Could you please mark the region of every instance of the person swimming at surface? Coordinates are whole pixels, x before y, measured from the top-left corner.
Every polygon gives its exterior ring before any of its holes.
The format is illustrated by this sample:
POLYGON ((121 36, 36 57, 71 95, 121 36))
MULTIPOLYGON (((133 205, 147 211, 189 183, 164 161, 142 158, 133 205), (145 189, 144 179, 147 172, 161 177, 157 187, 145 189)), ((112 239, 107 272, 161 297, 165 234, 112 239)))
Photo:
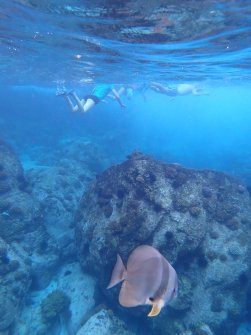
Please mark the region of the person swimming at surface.
POLYGON ((179 96, 191 94, 194 95, 207 95, 209 94, 195 84, 186 84, 188 83, 179 84, 175 87, 173 87, 165 86, 159 83, 155 82, 151 82, 149 86, 149 88, 158 93, 159 93, 174 97, 175 96, 179 96))
POLYGON ((90 95, 87 95, 82 99, 81 100, 75 91, 71 91, 68 93, 65 91, 57 92, 56 95, 60 96, 64 96, 65 99, 72 112, 87 112, 91 109, 98 103, 102 100, 110 93, 113 95, 115 100, 117 100, 121 107, 126 107, 123 103, 118 93, 112 84, 108 84, 102 83, 104 84, 97 84, 94 88, 90 95), (76 102, 76 106, 70 98, 71 95, 75 100, 76 102))

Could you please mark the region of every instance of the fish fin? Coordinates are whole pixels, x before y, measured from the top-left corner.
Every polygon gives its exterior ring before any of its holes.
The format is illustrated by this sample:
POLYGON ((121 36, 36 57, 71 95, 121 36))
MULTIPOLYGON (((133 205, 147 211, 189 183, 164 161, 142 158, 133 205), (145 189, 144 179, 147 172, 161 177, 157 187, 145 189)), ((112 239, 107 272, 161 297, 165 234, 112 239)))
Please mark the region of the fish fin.
POLYGON ((107 287, 107 289, 109 289, 114 286, 116 285, 125 279, 126 271, 126 269, 120 256, 118 254, 117 256, 117 260, 112 273, 111 279, 107 287))
POLYGON ((149 314, 147 315, 150 317, 156 316, 160 313, 161 309, 161 308, 162 307, 157 304, 153 304, 152 308, 149 314))

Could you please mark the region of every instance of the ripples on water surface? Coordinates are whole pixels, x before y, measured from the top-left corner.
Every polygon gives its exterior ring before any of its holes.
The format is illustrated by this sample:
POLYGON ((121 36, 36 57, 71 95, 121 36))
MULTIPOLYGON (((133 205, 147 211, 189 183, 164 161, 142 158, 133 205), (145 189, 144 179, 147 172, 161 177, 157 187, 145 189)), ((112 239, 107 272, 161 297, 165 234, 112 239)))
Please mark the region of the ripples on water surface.
POLYGON ((129 81, 133 78, 143 79, 186 80, 224 79, 231 80, 250 79, 251 35, 251 7, 250 0, 223 0, 219 1, 177 0, 164 1, 158 0, 108 1, 16 0, 1 0, 0 19, 0 71, 2 83, 27 84, 31 83, 47 85, 66 78, 73 83, 105 80, 114 82, 129 81))

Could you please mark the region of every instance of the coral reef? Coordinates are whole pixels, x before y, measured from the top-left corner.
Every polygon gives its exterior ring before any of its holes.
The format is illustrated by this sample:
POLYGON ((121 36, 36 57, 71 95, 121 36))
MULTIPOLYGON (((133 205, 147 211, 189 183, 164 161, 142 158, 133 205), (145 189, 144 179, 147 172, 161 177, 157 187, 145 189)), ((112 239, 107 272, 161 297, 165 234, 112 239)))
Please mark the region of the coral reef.
POLYGON ((221 173, 186 169, 176 164, 164 164, 140 153, 134 153, 123 163, 103 171, 107 163, 90 142, 74 142, 64 143, 56 155, 54 166, 31 169, 24 174, 21 164, 9 146, 1 140, 0 145, 0 322, 0 332, 11 332, 16 335, 58 334, 65 331, 75 334, 132 334, 125 323, 112 313, 111 308, 131 319, 133 313, 137 318, 137 324, 145 318, 145 309, 123 309, 117 305, 116 289, 112 291, 105 290, 118 253, 125 259, 138 244, 146 243, 155 246, 176 267, 179 277, 179 297, 155 319, 146 319, 146 334, 162 334, 219 335, 224 331, 231 335, 235 332, 241 312, 241 305, 249 310, 250 284, 250 226, 250 198, 246 188, 242 183, 221 173), (96 276, 96 290, 94 295, 95 280, 83 273, 75 262, 75 236, 77 243, 77 251, 82 268, 96 276), (94 308, 95 302, 105 302, 106 306, 94 308), (97 173, 103 173, 95 178, 97 173), (87 184, 93 181, 87 189, 87 184))
POLYGON ((47 287, 43 290, 29 291, 26 296, 24 305, 20 314, 20 315, 12 329, 13 335, 32 335, 45 334, 56 335, 64 333, 65 334, 76 334, 83 324, 89 317, 91 311, 94 310, 94 291, 95 281, 89 276, 83 273, 78 263, 70 263, 61 266, 55 274, 47 287), (69 309, 64 312, 57 317, 51 322, 44 324, 41 318, 41 306, 44 301, 44 304, 48 296, 55 291, 61 291, 69 297, 70 301, 69 309))
MULTIPOLYGON (((24 246, 22 235, 17 243, 24 247, 24 253, 29 255, 28 261, 31 267, 31 282, 30 291, 25 298, 27 302, 22 308, 20 317, 24 322, 17 319, 13 327, 13 335, 24 335, 28 333, 31 335, 48 334, 48 324, 41 324, 41 315, 39 306, 46 296, 56 289, 65 292, 71 300, 70 310, 71 318, 65 318, 60 317, 55 319, 49 329, 50 335, 55 335, 65 331, 75 334, 82 324, 82 320, 93 306, 94 302, 93 294, 94 288, 94 282, 92 278, 83 274, 75 262, 76 260, 73 218, 83 191, 90 180, 95 178, 95 174, 104 169, 104 160, 96 156, 103 157, 97 151, 96 147, 90 142, 82 141, 66 141, 59 146, 57 152, 51 157, 41 152, 38 160, 40 165, 29 167, 25 174, 28 186, 28 194, 32 200, 40 205, 41 218, 38 222, 40 229, 35 229, 32 236, 25 234, 27 242, 24 246), (48 166, 48 161, 53 166, 48 166)), ((11 201, 3 201, 1 206, 7 219, 11 214, 18 222, 17 226, 23 233, 21 218, 25 219, 22 212, 24 204, 15 204, 11 201)))
POLYGON ((0 332, 8 329, 13 323, 15 319, 19 312, 19 305, 24 299, 29 289, 31 280, 30 269, 25 262, 21 255, 20 255, 9 245, 0 237, 0 332))
MULTIPOLYGON (((169 313, 164 312, 149 325, 149 330, 161 334, 181 333, 186 331, 221 334, 223 329, 234 335, 241 312, 241 306, 245 303, 250 267, 249 259, 251 240, 249 216, 251 208, 250 198, 245 186, 240 181, 221 173, 207 170, 201 171, 186 169, 176 164, 164 164, 140 153, 134 153, 122 164, 109 168, 92 183, 82 198, 75 217, 77 246, 79 259, 83 268, 98 276, 100 288, 111 301, 117 300, 116 293, 103 290, 107 284, 118 252, 124 260, 136 246, 144 243, 154 245, 174 266, 180 278, 180 298, 169 308, 169 313), (218 296, 218 303, 214 301, 218 296)), ((124 313, 131 313, 127 308, 124 313)))
MULTIPOLYGON (((32 188, 32 193, 42 206, 44 223, 49 234, 56 241, 60 251, 62 259, 76 258, 75 254, 74 221, 75 212, 83 192, 87 184, 95 178, 95 174, 101 172, 104 168, 104 164, 101 153, 99 153, 95 145, 90 142, 80 141, 73 141, 65 142, 58 148, 53 161, 53 166, 28 169, 26 176, 32 188)), ((46 158, 43 157, 41 163, 46 163, 46 158)))
POLYGON ((7 329, 13 324, 21 306, 24 298, 29 288, 42 287, 46 286, 50 280, 58 260, 57 249, 54 242, 48 235, 43 224, 42 212, 39 204, 30 193, 29 184, 25 179, 22 167, 18 159, 9 145, 0 140, 0 241, 0 304, 1 308, 0 325, 0 331, 7 329), (41 245, 46 245, 45 256, 41 256, 41 245))
POLYGON ((64 292, 59 290, 56 290, 52 292, 42 301, 41 306, 41 316, 43 323, 49 327, 62 313, 67 311, 69 308, 70 303, 70 299, 64 292))

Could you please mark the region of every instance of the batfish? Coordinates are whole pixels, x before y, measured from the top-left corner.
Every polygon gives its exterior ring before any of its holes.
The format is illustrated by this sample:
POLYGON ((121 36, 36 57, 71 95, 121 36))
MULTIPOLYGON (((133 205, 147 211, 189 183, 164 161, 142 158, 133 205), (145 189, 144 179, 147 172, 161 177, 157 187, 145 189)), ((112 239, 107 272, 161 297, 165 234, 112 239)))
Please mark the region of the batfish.
POLYGON ((148 304, 153 306, 148 316, 154 316, 158 315, 163 307, 168 304, 171 300, 177 296, 178 286, 178 280, 176 272, 169 262, 154 248, 152 246, 142 245, 133 250, 128 259, 127 266, 124 265, 121 257, 117 254, 117 261, 113 270, 110 282, 107 288, 109 289, 123 281, 119 295, 119 303, 125 307, 134 307, 148 304))

